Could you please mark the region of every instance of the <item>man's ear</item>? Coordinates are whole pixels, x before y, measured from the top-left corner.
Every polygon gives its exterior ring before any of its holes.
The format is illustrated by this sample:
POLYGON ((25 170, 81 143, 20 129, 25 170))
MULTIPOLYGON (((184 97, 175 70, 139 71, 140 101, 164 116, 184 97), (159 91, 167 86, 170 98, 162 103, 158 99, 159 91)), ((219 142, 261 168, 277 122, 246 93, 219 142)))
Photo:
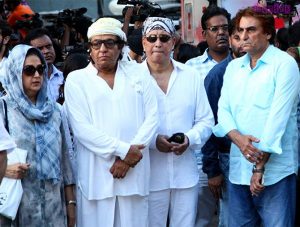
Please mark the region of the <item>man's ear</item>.
POLYGON ((5 45, 7 45, 10 40, 10 36, 6 36, 5 38, 4 36, 3 43, 5 45))
POLYGON ((206 30, 202 30, 202 34, 204 41, 208 40, 206 38, 206 34, 207 36, 206 30))

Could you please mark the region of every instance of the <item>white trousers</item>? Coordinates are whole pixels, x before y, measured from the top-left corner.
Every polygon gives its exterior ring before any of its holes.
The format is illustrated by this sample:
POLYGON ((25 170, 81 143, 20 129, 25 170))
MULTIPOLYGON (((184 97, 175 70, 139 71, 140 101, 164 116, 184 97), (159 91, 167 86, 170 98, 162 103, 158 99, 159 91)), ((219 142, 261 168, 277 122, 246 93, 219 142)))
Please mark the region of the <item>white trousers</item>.
POLYGON ((149 197, 149 227, 166 227, 167 219, 169 213, 169 227, 194 227, 197 209, 198 189, 198 185, 193 187, 185 189, 170 189, 150 192, 149 197))
POLYGON ((148 197, 140 196, 136 195, 130 196, 118 196, 105 199, 101 200, 87 200, 82 194, 80 188, 77 192, 77 227, 142 227, 148 227, 148 197))

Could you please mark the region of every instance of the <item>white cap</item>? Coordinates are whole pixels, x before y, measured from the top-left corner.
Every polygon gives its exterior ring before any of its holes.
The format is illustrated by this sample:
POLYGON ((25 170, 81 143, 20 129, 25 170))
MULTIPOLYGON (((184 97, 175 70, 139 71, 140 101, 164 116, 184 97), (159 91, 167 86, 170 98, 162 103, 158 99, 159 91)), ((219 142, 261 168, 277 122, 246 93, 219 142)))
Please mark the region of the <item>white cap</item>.
POLYGON ((126 35, 123 31, 122 29, 122 25, 120 21, 116 19, 112 18, 100 18, 91 25, 88 29, 87 35, 88 39, 90 39, 94 36, 99 35, 104 35, 108 34, 111 35, 115 35, 119 37, 122 40, 126 42, 126 35))

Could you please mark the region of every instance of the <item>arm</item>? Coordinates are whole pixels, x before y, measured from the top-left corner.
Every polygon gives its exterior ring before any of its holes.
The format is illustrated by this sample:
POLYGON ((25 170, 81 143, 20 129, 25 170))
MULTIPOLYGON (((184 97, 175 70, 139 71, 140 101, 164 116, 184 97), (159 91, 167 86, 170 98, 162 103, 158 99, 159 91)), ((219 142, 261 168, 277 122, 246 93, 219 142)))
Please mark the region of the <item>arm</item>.
POLYGON ((150 77, 148 76, 144 76, 143 79, 142 83, 143 87, 143 94, 144 117, 143 122, 138 131, 136 135, 131 142, 131 144, 142 144, 146 146, 150 145, 150 143, 152 139, 156 133, 158 126, 159 121, 158 112, 158 106, 156 96, 154 92, 154 88, 150 77))
POLYGON ((68 46, 69 44, 70 39, 71 27, 68 25, 64 23, 63 22, 64 33, 63 31, 63 36, 60 43, 60 48, 61 46, 62 50, 66 47, 64 46, 68 46))
POLYGON ((220 137, 225 137, 231 130, 236 129, 237 129, 235 122, 231 113, 230 100, 228 92, 231 88, 230 86, 231 82, 230 80, 230 76, 234 71, 235 70, 231 70, 230 64, 229 64, 226 69, 224 76, 223 85, 221 91, 221 95, 219 99, 217 115, 218 121, 217 125, 213 128, 213 132, 215 136, 220 137))
POLYGON ((264 167, 267 162, 268 161, 271 154, 266 152, 263 152, 263 157, 261 162, 256 164, 255 166, 256 166, 254 170, 253 168, 253 174, 251 178, 250 185, 250 190, 252 194, 253 195, 258 196, 259 193, 264 190, 264 184, 263 179, 264 171, 265 167, 264 167))
POLYGON ((214 125, 214 119, 212 111, 208 101, 207 95, 204 86, 204 84, 201 78, 196 73, 196 78, 194 87, 196 94, 196 103, 194 119, 194 124, 192 128, 187 132, 185 133, 189 140, 189 145, 196 149, 200 149, 206 142, 209 138, 212 132, 212 128, 214 125))
POLYGON ((0 151, 0 182, 1 182, 6 170, 7 162, 7 155, 6 151, 0 151))
MULTIPOLYGON (((203 154, 202 158, 203 164, 202 168, 203 172, 207 174, 208 178, 208 183, 209 187, 213 194, 216 199, 218 199, 222 197, 221 191, 221 187, 223 183, 223 175, 219 163, 219 152, 221 149, 229 152, 230 146, 227 147, 228 143, 227 139, 225 137, 221 138, 218 138, 213 135, 211 136, 202 149, 202 154, 203 154)), ((218 65, 211 69, 205 79, 204 83, 207 94, 208 100, 212 109, 214 115, 215 123, 217 123, 217 119, 218 103, 220 96, 221 90, 223 83, 223 77, 225 70, 218 65)))
POLYGON ((128 35, 128 30, 131 18, 133 13, 133 9, 134 9, 133 7, 129 7, 126 12, 124 17, 124 21, 122 29, 126 35, 127 37, 128 35))
POLYGON ((202 150, 202 154, 203 154, 202 158, 203 164, 202 168, 203 172, 207 174, 208 178, 208 185, 215 198, 218 199, 222 198, 222 194, 221 189, 223 182, 223 177, 224 179, 219 163, 219 159, 218 150, 216 144, 214 144, 214 135, 212 135, 203 147, 202 150))
POLYGON ((295 61, 282 61, 278 68, 274 79, 276 83, 273 99, 270 109, 269 114, 262 135, 260 139, 261 141, 258 145, 259 149, 265 152, 281 154, 282 150, 281 146, 282 142, 282 137, 286 129, 289 120, 291 115, 292 109, 294 107, 296 99, 298 100, 298 97, 300 85, 300 81, 299 70, 297 65, 295 61))
MULTIPOLYGON (((75 226, 76 214, 76 207, 74 203, 70 203, 69 201, 76 201, 74 193, 75 189, 74 187, 75 183, 74 173, 73 172, 71 166, 70 156, 66 139, 66 130, 63 128, 69 126, 62 123, 67 119, 63 119, 60 128, 62 139, 62 146, 61 171, 63 176, 64 184, 64 191, 66 200, 66 204, 67 218, 68 227, 75 226)), ((61 109, 61 114, 62 118, 65 117, 63 112, 63 109, 61 109)))
POLYGON ((75 190, 74 185, 67 185, 64 187, 64 191, 66 200, 67 220, 68 227, 74 227, 76 222, 76 201, 74 193, 75 190))

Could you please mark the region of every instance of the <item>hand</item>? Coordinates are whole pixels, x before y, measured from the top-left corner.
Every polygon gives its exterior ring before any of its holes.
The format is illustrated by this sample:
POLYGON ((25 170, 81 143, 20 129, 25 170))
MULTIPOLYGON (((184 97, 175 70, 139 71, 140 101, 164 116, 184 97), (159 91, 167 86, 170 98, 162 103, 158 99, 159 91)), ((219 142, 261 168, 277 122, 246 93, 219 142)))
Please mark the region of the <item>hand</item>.
POLYGON ((68 227, 74 227, 76 222, 76 208, 75 204, 68 204, 66 208, 67 208, 67 223, 68 227))
POLYGON ((236 131, 233 131, 235 132, 229 134, 230 139, 237 145, 244 156, 249 162, 254 163, 258 163, 262 160, 263 156, 263 152, 258 149, 252 144, 253 142, 257 143, 261 141, 257 138, 251 135, 243 135, 236 131))
POLYGON ((143 156, 141 152, 141 150, 145 148, 145 146, 143 145, 131 145, 129 150, 126 156, 123 161, 131 167, 133 168, 142 158, 143 156))
POLYGON ((175 145, 167 141, 167 140, 169 137, 165 135, 158 135, 156 139, 156 145, 157 149, 161 152, 168 153, 168 152, 172 152, 171 148, 175 145))
POLYGON ((23 179, 25 177, 30 166, 30 164, 26 163, 15 163, 17 164, 8 165, 6 170, 5 177, 16 179, 23 179))
POLYGON ((130 168, 128 164, 127 164, 122 160, 118 157, 117 157, 114 163, 110 169, 110 173, 112 174, 114 178, 124 178, 126 175, 129 169, 130 168))
POLYGON ((253 173, 252 178, 251 176, 250 190, 252 194, 253 195, 258 196, 259 193, 264 190, 264 186, 262 181, 263 177, 263 173, 259 173, 257 172, 258 173, 253 173))
POLYGON ((214 197, 214 198, 218 199, 222 199, 222 187, 224 180, 224 178, 222 174, 219 175, 208 179, 208 185, 214 197))
POLYGON ((172 143, 173 147, 172 146, 171 151, 175 153, 176 155, 180 155, 183 154, 184 151, 188 148, 189 144, 189 140, 187 136, 185 134, 184 142, 182 144, 172 143))

